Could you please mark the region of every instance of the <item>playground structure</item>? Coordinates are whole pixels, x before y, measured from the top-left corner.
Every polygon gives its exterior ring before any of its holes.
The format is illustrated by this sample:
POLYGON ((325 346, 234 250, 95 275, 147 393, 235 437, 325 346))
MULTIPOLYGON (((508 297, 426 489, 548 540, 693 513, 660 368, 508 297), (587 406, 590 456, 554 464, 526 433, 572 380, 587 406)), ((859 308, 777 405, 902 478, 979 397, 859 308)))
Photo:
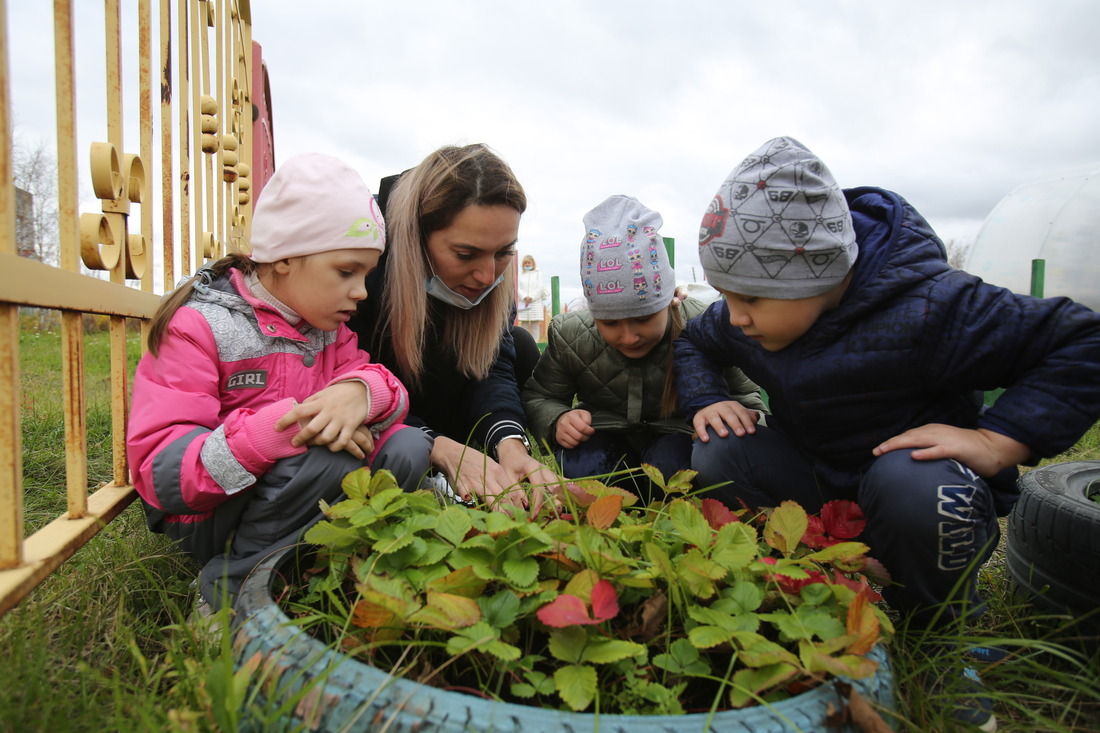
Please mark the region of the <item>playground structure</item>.
POLYGON ((143 337, 161 296, 205 262, 247 242, 253 201, 274 167, 270 113, 259 47, 252 41, 250 0, 105 0, 100 28, 74 22, 74 0, 53 2, 58 234, 58 263, 46 263, 20 256, 16 225, 18 209, 12 162, 11 34, 30 30, 8 28, 8 2, 0 2, 0 124, 6 143, 0 153, 0 523, 0 614, 4 614, 135 499, 124 448, 129 395, 126 335, 128 321, 141 322, 143 337), (19 315, 21 307, 47 309, 61 314, 66 512, 31 536, 24 537, 19 315), (87 313, 108 317, 111 355, 112 479, 102 486, 88 487, 83 318, 87 313), (92 127, 106 130, 106 138, 77 149, 77 74, 104 74, 107 119, 92 127), (74 50, 77 34, 104 33, 106 61, 100 69, 78 66, 74 50), (137 68, 137 103, 133 111, 123 103, 124 60, 127 69, 137 68), (79 211, 79 193, 90 188, 97 200, 98 211, 79 211), (137 53, 124 59, 124 48, 137 53))

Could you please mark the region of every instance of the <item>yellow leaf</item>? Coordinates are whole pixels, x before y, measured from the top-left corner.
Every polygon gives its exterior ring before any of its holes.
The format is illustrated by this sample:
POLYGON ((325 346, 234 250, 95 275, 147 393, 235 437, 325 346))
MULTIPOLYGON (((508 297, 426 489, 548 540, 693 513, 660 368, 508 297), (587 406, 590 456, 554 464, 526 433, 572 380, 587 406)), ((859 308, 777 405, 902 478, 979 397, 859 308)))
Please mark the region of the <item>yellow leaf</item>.
POLYGON ((427 590, 431 592, 448 593, 469 598, 477 598, 482 594, 486 585, 485 581, 477 576, 472 567, 466 567, 451 572, 444 576, 431 580, 427 585, 427 590))
POLYGON ((808 527, 808 520, 807 515, 803 508, 796 502, 788 500, 784 502, 771 513, 764 528, 764 537, 767 544, 778 550, 786 556, 790 555, 798 546, 808 527))
POLYGON ((562 592, 579 597, 587 604, 591 604, 591 594, 593 586, 601 579, 596 572, 586 568, 570 579, 562 592))

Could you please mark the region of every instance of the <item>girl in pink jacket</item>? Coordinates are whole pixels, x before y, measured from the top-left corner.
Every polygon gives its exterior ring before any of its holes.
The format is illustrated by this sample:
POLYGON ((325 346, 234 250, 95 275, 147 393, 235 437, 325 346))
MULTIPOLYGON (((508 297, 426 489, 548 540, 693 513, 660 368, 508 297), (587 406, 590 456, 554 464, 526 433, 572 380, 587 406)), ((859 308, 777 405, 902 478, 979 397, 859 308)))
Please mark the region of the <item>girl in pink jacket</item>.
POLYGON ((148 352, 137 366, 127 441, 135 486, 143 500, 150 530, 165 533, 202 564, 198 590, 214 609, 233 598, 245 576, 270 552, 297 542, 304 530, 320 518, 319 501, 339 501, 343 476, 362 466, 390 470, 405 490, 417 490, 430 466, 431 439, 423 432, 400 423, 407 413, 407 390, 388 369, 372 362, 345 324, 367 294, 363 279, 376 265, 385 245, 384 222, 371 192, 356 172, 330 155, 308 154, 288 159, 268 182, 254 212, 250 256, 234 254, 208 265, 166 298, 152 321, 148 352))

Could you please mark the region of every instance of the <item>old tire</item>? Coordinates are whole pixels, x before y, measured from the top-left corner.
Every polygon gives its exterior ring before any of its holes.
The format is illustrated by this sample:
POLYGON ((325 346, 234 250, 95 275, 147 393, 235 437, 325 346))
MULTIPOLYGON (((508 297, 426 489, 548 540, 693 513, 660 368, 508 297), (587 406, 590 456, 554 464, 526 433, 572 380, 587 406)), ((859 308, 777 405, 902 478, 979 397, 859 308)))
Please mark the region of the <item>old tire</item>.
POLYGON ((1100 617, 1095 612, 1100 606, 1100 504, 1090 498, 1100 492, 1100 461, 1078 461, 1050 465, 1027 472, 1019 479, 1020 497, 1009 516, 1006 549, 1006 565, 1011 579, 1020 595, 1030 599, 1037 608, 1050 612, 1069 614, 1076 617, 1092 612, 1083 622, 1093 629, 1100 629, 1100 617))
MULTIPOLYGON (((335 731, 436 731, 440 732, 483 731, 524 733, 596 731, 642 733, 678 733, 707 730, 707 714, 672 716, 635 716, 576 713, 491 701, 470 695, 439 689, 398 678, 334 651, 293 624, 273 600, 272 589, 282 574, 295 571, 293 549, 281 551, 259 567, 243 585, 237 604, 233 628, 237 666, 254 665, 253 680, 270 680, 263 694, 289 700, 287 722, 304 724, 308 730, 335 731)), ((844 707, 833 684, 827 684, 772 706, 723 711, 709 718, 710 730, 751 733, 824 730, 827 711, 844 707)), ((881 711, 894 710, 893 681, 885 648, 880 644, 868 655, 881 665, 871 678, 852 681, 852 687, 881 711)), ((855 731, 850 725, 829 730, 855 731)), ((268 699, 268 709, 279 702, 268 699)))

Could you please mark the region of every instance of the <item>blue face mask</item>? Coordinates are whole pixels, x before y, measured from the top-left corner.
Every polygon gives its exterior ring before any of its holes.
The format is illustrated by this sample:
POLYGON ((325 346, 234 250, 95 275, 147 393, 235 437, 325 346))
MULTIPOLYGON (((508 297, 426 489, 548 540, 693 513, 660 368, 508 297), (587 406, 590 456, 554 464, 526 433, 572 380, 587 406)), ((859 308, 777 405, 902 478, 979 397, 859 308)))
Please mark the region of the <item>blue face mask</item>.
POLYGON ((432 277, 427 280, 426 285, 427 293, 438 300, 461 309, 468 310, 476 306, 481 302, 503 281, 504 275, 500 276, 473 301, 450 289, 434 272, 432 277))

